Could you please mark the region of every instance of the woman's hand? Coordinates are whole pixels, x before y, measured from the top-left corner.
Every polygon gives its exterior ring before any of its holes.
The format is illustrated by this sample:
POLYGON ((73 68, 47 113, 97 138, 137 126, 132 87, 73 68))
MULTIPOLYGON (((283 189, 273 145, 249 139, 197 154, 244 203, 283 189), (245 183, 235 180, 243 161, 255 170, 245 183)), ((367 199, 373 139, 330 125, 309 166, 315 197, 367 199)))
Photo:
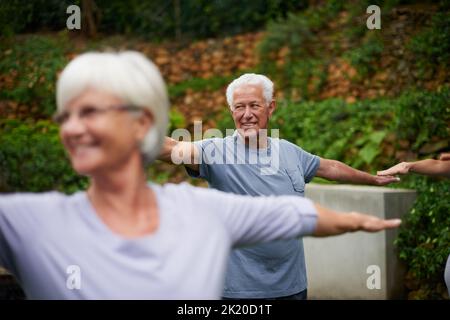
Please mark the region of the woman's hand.
POLYGON ((406 162, 402 162, 386 170, 380 171, 377 172, 377 175, 380 176, 392 176, 398 174, 405 174, 409 173, 410 167, 410 163, 406 162))
POLYGON ((361 231, 370 232, 377 232, 386 229, 397 228, 401 223, 401 219, 388 219, 390 220, 381 219, 375 216, 355 212, 345 213, 339 213, 316 204, 315 205, 318 213, 318 217, 316 229, 313 235, 317 237, 337 235, 349 232, 361 231))

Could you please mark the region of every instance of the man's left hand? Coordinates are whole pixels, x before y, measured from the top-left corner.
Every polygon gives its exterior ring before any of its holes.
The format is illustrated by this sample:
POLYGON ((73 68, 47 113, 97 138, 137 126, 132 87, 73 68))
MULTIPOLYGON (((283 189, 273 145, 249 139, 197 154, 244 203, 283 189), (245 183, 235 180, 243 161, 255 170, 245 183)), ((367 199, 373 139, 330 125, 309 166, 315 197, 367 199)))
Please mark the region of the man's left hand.
POLYGON ((384 176, 380 176, 376 175, 378 176, 374 176, 375 180, 375 185, 380 186, 388 185, 388 184, 401 181, 400 180, 400 178, 393 176, 388 175, 384 176))

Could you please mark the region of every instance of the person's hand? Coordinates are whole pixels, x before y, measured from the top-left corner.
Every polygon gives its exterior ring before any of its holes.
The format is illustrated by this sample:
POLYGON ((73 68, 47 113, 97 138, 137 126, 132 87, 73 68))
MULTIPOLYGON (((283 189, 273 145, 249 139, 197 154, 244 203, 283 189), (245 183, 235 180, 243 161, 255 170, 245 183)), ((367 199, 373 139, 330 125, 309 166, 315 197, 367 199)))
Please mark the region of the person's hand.
POLYGON ((380 176, 392 176, 398 174, 406 174, 409 172, 410 166, 408 162, 402 162, 386 170, 380 171, 377 172, 377 175, 380 176))
POLYGON ((384 220, 372 215, 364 214, 356 212, 340 213, 330 209, 323 207, 315 202, 315 206, 317 211, 317 223, 315 231, 313 232, 313 236, 320 237, 337 235, 349 232, 363 231, 368 232, 377 232, 386 229, 397 228, 401 223, 401 219, 396 219, 384 220))
POLYGON ((450 153, 442 153, 439 158, 439 160, 446 161, 450 160, 450 153))
POLYGON ((400 180, 400 178, 392 176, 393 175, 376 175, 378 176, 374 176, 375 180, 375 185, 380 186, 388 185, 388 184, 401 181, 400 180))
POLYGON ((358 222, 356 223, 357 227, 356 231, 377 232, 382 230, 387 229, 397 228, 401 223, 401 219, 392 219, 384 220, 386 219, 381 219, 375 216, 363 214, 356 212, 352 212, 349 214, 353 215, 354 219, 358 222))

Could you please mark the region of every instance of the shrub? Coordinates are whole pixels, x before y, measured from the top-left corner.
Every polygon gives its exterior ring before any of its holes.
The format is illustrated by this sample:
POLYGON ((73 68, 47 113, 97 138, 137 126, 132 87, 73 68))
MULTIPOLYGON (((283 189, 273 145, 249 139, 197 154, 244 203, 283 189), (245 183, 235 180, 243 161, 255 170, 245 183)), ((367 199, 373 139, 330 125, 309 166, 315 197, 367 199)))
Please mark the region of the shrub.
MULTIPOLYGON (((137 35, 148 39, 157 40, 172 38, 179 32, 185 38, 202 38, 247 32, 262 27, 269 19, 285 15, 290 11, 296 11, 304 9, 307 5, 306 1, 288 0, 274 0, 241 2, 234 0, 161 1, 121 0, 94 0, 91 8, 101 17, 96 28, 100 31, 107 34, 117 33, 137 35)), ((35 0, 24 3, 24 1, 13 0, 0 2, 0 31, 4 36, 22 32, 48 30, 58 31, 66 28, 66 8, 73 4, 78 5, 83 9, 81 0, 35 0)))
POLYGON ((448 125, 450 122, 450 106, 448 102, 450 101, 450 87, 443 87, 440 91, 436 92, 418 91, 411 91, 404 94, 395 100, 395 109, 394 126, 399 138, 411 141, 413 151, 418 152, 424 144, 435 139, 440 139, 447 140, 450 135, 450 128, 448 125))
POLYGON ((0 90, 0 99, 12 100, 18 103, 27 105, 30 109, 30 115, 39 118, 48 118, 56 110, 55 99, 55 90, 57 75, 58 71, 62 70, 68 60, 66 56, 66 51, 69 47, 67 33, 63 32, 55 36, 32 35, 25 38, 16 39, 11 43, 8 41, 1 45, 0 73, 11 80, 11 84, 4 90, 0 90))
POLYGON ((403 218, 403 222, 398 237, 395 242, 398 247, 400 259, 405 262, 408 272, 406 280, 406 286, 410 290, 409 299, 438 299, 449 298, 443 280, 443 276, 447 258, 450 254, 450 181, 416 176, 413 176, 398 186, 403 186, 416 189, 418 197, 410 213, 403 218))
POLYGON ((422 76, 426 73, 432 73, 440 66, 447 68, 450 64, 450 12, 441 12, 437 14, 432 18, 430 26, 411 39, 410 43, 408 45, 408 49, 414 54, 417 66, 418 66, 422 76))
POLYGON ((275 113, 272 122, 273 128, 280 128, 281 136, 299 145, 306 150, 325 158, 337 159, 357 168, 366 169, 374 168, 376 158, 381 152, 379 146, 387 133, 385 123, 391 121, 391 115, 386 113, 388 106, 384 103, 376 101, 361 101, 353 104, 349 104, 340 99, 330 99, 320 102, 307 102, 281 105, 275 113))
POLYGON ((0 122, 0 165, 1 169, 0 174, 0 192, 15 192, 19 191, 36 192, 52 190, 56 190, 71 193, 86 187, 86 179, 77 175, 72 169, 59 140, 58 133, 58 128, 50 122, 46 121, 39 121, 36 123, 26 123, 15 120, 4 120, 0 122))
POLYGON ((383 51, 384 46, 382 41, 379 37, 373 36, 365 40, 362 45, 352 50, 346 52, 344 56, 350 63, 353 66, 357 69, 358 73, 360 79, 367 76, 375 71, 375 62, 381 55, 383 51))
POLYGON ((185 94, 187 90, 198 91, 212 91, 217 90, 222 88, 231 82, 237 75, 231 75, 233 76, 221 77, 215 77, 206 79, 200 78, 192 78, 177 84, 171 85, 168 86, 168 92, 171 99, 176 98, 185 94))

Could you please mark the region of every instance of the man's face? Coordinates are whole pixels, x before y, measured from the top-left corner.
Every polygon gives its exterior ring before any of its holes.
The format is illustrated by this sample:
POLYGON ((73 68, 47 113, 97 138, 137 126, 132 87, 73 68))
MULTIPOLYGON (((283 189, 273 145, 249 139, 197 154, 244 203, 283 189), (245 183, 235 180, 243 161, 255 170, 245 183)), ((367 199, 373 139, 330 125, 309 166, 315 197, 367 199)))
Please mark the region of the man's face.
POLYGON ((269 119, 275 109, 275 100, 268 103, 264 100, 262 87, 259 85, 243 85, 235 89, 233 97, 232 115, 235 125, 242 137, 247 138, 251 136, 258 135, 260 129, 267 129, 269 119))

